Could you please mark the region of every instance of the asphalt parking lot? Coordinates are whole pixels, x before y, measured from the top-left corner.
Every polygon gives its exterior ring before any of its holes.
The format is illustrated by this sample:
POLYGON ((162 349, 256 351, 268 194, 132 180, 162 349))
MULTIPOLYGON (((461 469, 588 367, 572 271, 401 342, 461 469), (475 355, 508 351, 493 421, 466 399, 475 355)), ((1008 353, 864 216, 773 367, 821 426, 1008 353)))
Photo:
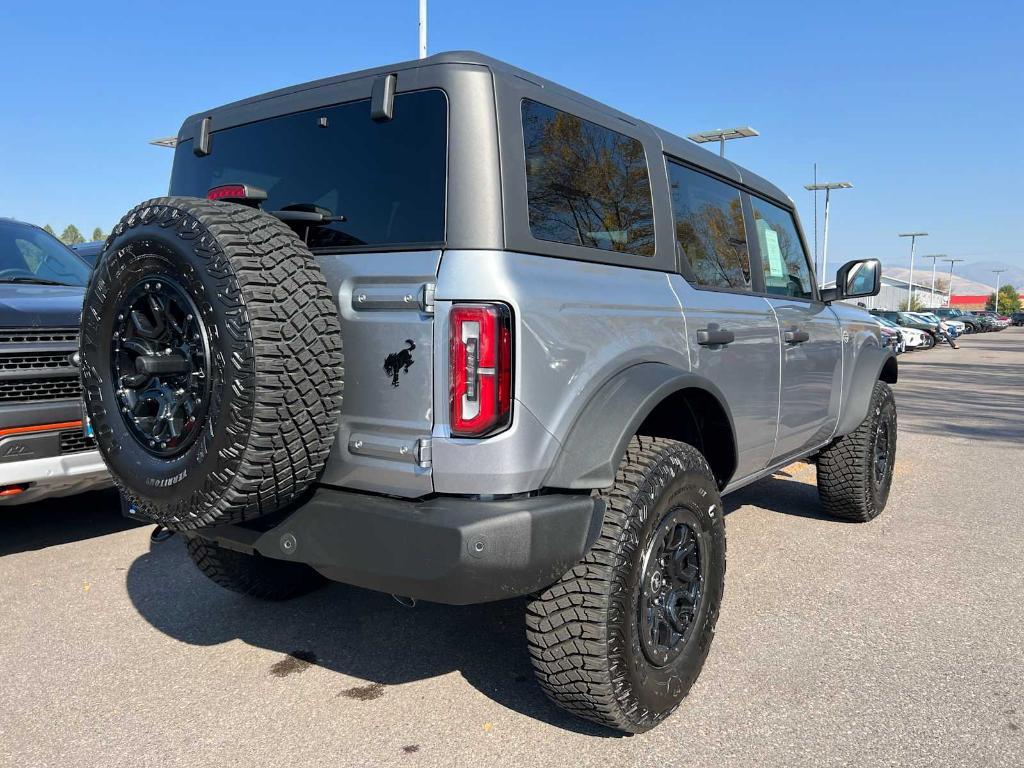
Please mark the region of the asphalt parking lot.
POLYGON ((729 573, 718 633, 703 674, 680 710, 651 734, 625 738, 572 719, 547 702, 531 678, 518 601, 464 608, 424 605, 407 610, 386 596, 336 584, 288 604, 267 604, 239 597, 207 582, 189 563, 180 539, 150 545, 149 530, 119 518, 115 495, 99 494, 1 511, 0 525, 0 766, 154 766, 679 765, 712 766, 933 765, 1022 766, 1024 755, 1024 327, 964 339, 961 351, 943 348, 901 357, 899 449, 893 493, 884 516, 864 526, 820 518, 812 468, 801 464, 728 498, 729 573))

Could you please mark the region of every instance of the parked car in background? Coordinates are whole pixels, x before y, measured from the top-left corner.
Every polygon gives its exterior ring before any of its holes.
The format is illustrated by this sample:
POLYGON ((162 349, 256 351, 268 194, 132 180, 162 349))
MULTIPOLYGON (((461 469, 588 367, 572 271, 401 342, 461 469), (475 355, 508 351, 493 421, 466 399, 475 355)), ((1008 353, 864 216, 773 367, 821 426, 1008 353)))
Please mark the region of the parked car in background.
POLYGON ((974 313, 972 311, 971 316, 976 318, 981 323, 983 332, 988 332, 997 330, 997 326, 994 320, 986 315, 974 313))
POLYGON ((900 355, 904 350, 902 337, 899 331, 884 326, 880 328, 883 346, 892 349, 895 354, 900 355))
POLYGON ((62 496, 109 485, 111 481, 92 437, 83 431, 78 345, 81 306, 90 267, 64 244, 37 226, 9 219, 0 219, 0 505, 20 504, 50 496, 62 496))
POLYGON ((1009 318, 995 313, 997 312, 986 310, 973 311, 976 316, 986 319, 990 322, 993 330, 1001 330, 1009 326, 1010 324, 1009 318))
POLYGON ((903 351, 929 348, 934 345, 931 336, 923 331, 917 329, 901 326, 889 319, 876 314, 876 318, 883 328, 898 331, 901 337, 903 347, 903 351))
POLYGON ((960 309, 945 307, 938 307, 925 310, 944 320, 949 319, 963 322, 965 326, 964 333, 974 333, 984 331, 983 323, 979 318, 960 309))
POLYGON ((94 266, 103 248, 103 241, 93 241, 79 244, 71 246, 74 251, 91 266, 94 266))
POLYGON ((1010 317, 1011 323, 1014 326, 1024 326, 1024 312, 1019 311, 1017 312, 1013 312, 1010 317))
POLYGON ((912 313, 898 311, 872 310, 871 313, 885 318, 902 327, 915 329, 923 332, 927 336, 923 348, 932 348, 937 343, 940 330, 937 323, 924 321, 923 319, 914 317, 912 313))
POLYGON ((950 319, 946 320, 941 320, 937 315, 923 311, 914 312, 908 313, 929 323, 934 323, 938 325, 940 331, 953 338, 958 337, 962 333, 965 326, 962 322, 950 319))

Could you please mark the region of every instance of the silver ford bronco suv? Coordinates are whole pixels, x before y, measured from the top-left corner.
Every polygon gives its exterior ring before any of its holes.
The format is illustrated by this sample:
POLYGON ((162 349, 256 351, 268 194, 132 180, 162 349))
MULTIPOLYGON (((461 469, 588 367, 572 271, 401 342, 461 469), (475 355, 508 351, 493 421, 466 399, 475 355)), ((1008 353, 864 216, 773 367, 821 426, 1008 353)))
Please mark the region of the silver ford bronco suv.
POLYGON ((723 598, 726 552, 723 496, 798 459, 815 460, 822 508, 842 520, 869 521, 882 511, 889 493, 896 447, 895 360, 868 313, 838 300, 877 294, 881 267, 876 259, 846 263, 829 291, 818 288, 792 201, 771 183, 689 142, 527 72, 475 53, 457 52, 308 83, 198 113, 178 133, 169 196, 140 203, 116 225, 91 276, 84 305, 81 350, 86 408, 100 449, 133 513, 184 533, 192 560, 213 582, 245 594, 281 600, 329 579, 417 599, 463 604, 526 596, 526 637, 538 680, 555 703, 580 716, 629 733, 647 730, 666 717, 689 691, 708 653, 723 598))

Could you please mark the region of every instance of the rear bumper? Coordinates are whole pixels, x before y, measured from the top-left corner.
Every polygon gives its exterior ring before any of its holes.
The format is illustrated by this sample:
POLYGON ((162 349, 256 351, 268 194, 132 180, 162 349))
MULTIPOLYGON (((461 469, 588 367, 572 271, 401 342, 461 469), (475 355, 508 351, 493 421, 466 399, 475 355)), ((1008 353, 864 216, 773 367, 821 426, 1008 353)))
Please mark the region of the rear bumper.
POLYGON ((451 604, 465 604, 486 602, 530 593, 553 583, 582 558, 600 532, 604 506, 587 495, 553 495, 486 501, 457 497, 443 497, 413 502, 319 487, 310 500, 266 531, 240 526, 221 526, 200 531, 202 536, 230 548, 267 557, 307 563, 329 579, 394 594, 451 604))
POLYGON ((98 451, 88 451, 62 456, 0 463, 0 486, 27 485, 26 490, 13 496, 0 497, 0 506, 28 503, 50 497, 65 496, 102 488, 109 487, 112 483, 109 473, 98 451))

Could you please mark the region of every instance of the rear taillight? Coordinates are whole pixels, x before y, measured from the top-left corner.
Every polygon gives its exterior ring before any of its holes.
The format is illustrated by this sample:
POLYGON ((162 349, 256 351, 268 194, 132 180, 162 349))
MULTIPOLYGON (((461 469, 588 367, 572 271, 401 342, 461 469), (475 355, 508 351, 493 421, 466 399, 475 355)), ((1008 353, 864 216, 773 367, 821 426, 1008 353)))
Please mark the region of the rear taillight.
POLYGON ((507 306, 499 304, 454 304, 449 316, 450 345, 449 364, 450 402, 450 425, 452 435, 458 437, 481 437, 493 434, 507 428, 511 422, 512 359, 511 314, 507 306))
POLYGON ((267 192, 261 188, 245 184, 227 184, 208 189, 207 198, 211 200, 220 200, 248 205, 255 207, 267 199, 267 192))

